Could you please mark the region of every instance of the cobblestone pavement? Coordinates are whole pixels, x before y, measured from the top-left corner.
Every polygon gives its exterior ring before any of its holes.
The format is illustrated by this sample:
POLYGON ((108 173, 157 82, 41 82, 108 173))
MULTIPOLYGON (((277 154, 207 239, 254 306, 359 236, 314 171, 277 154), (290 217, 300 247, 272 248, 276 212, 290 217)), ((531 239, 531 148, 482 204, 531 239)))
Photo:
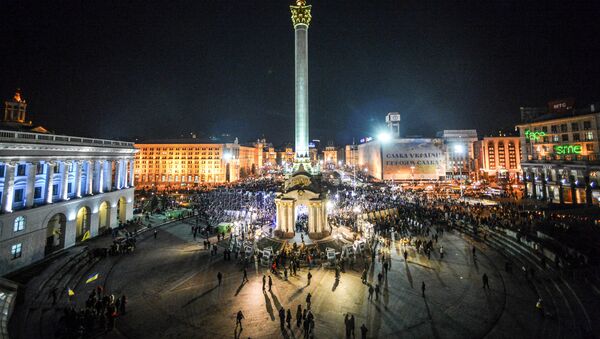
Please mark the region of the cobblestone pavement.
MULTIPOLYGON (((379 300, 368 300, 368 286, 361 283, 360 272, 349 270, 342 274, 339 284, 335 284, 334 271, 321 268, 313 268, 311 285, 307 285, 307 269, 300 270, 299 274, 285 281, 280 277, 274 277, 272 291, 262 291, 262 274, 269 274, 267 267, 253 266, 248 269, 249 282, 242 284, 242 268, 235 260, 223 261, 222 253, 214 257, 192 238, 188 224, 182 223, 165 227, 159 231, 157 239, 150 237, 140 242, 135 253, 112 261, 104 269, 103 278, 106 288, 117 295, 124 293, 128 298, 128 312, 117 320, 116 330, 106 337, 153 338, 179 337, 230 338, 237 334, 244 338, 295 338, 303 336, 301 329, 294 326, 297 305, 306 306, 305 299, 308 292, 312 294, 312 311, 315 316, 315 338, 344 338, 344 314, 354 314, 356 323, 356 336, 360 337, 360 326, 364 323, 369 330, 368 338, 409 337, 424 338, 534 337, 543 321, 536 317, 534 306, 537 297, 515 276, 509 276, 495 268, 503 263, 496 252, 480 247, 486 255, 480 254, 477 263, 472 260, 471 249, 473 245, 459 234, 446 234, 440 241, 446 251, 443 260, 435 252, 429 260, 409 249, 408 263, 401 256, 403 250, 399 244, 392 244, 392 269, 384 280, 379 300), (280 330, 278 311, 281 306, 292 309, 293 320, 291 329, 280 330), (241 309, 245 315, 243 331, 235 333, 235 314, 241 309), (489 275, 491 289, 487 291, 482 288, 482 273, 489 275), (224 276, 222 285, 218 286, 216 275, 220 271, 224 276), (426 286, 425 299, 421 295, 421 284, 424 280, 426 286)), ((382 268, 380 261, 370 270, 369 281, 374 282, 382 268)), ((80 296, 85 296, 93 286, 80 286, 80 296)))

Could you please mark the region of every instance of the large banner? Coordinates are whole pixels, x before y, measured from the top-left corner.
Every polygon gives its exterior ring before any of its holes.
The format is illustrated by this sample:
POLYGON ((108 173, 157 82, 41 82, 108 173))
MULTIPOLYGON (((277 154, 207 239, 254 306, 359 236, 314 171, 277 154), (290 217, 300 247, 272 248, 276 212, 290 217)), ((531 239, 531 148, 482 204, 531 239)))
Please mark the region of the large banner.
POLYGON ((437 180, 444 176, 446 171, 445 156, 443 149, 443 142, 439 139, 399 139, 383 146, 384 180, 437 180))

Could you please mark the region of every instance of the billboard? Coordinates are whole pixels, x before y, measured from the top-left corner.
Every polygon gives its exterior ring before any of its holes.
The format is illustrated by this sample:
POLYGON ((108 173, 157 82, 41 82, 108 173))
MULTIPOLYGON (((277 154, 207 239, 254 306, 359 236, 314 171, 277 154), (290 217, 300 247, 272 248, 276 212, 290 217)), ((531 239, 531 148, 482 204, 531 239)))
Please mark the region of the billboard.
POLYGON ((385 180, 437 180, 444 178, 446 170, 445 155, 443 149, 443 142, 439 139, 397 139, 392 142, 384 145, 382 151, 384 168, 383 172, 385 180))

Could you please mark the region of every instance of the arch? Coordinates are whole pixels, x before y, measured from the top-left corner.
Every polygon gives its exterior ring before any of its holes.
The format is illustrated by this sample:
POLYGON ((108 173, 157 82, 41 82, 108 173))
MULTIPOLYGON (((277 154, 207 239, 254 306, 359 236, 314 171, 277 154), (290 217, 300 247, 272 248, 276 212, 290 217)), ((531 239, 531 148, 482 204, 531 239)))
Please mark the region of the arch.
POLYGON ((89 207, 83 205, 78 211, 76 217, 76 241, 81 241, 85 233, 90 230, 91 220, 91 211, 89 207))
POLYGON ((109 227, 110 229, 110 215, 111 209, 109 201, 105 201, 100 204, 98 211, 99 223, 99 234, 103 234, 109 227))
POLYGON ((120 197, 117 203, 117 215, 119 222, 123 224, 126 223, 126 209, 127 201, 125 197, 120 197))
POLYGON ((65 214, 61 213, 56 213, 48 220, 46 228, 46 237, 45 256, 63 248, 64 248, 66 228, 66 218, 65 214))

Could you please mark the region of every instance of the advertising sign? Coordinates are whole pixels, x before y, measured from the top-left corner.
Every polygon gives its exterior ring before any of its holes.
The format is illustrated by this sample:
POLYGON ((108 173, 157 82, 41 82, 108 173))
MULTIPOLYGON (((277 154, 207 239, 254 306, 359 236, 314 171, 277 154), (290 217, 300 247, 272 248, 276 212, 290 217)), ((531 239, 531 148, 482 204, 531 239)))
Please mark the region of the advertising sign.
POLYGON ((445 175, 445 156, 441 140, 433 139, 399 139, 383 147, 384 180, 437 180, 445 175))

